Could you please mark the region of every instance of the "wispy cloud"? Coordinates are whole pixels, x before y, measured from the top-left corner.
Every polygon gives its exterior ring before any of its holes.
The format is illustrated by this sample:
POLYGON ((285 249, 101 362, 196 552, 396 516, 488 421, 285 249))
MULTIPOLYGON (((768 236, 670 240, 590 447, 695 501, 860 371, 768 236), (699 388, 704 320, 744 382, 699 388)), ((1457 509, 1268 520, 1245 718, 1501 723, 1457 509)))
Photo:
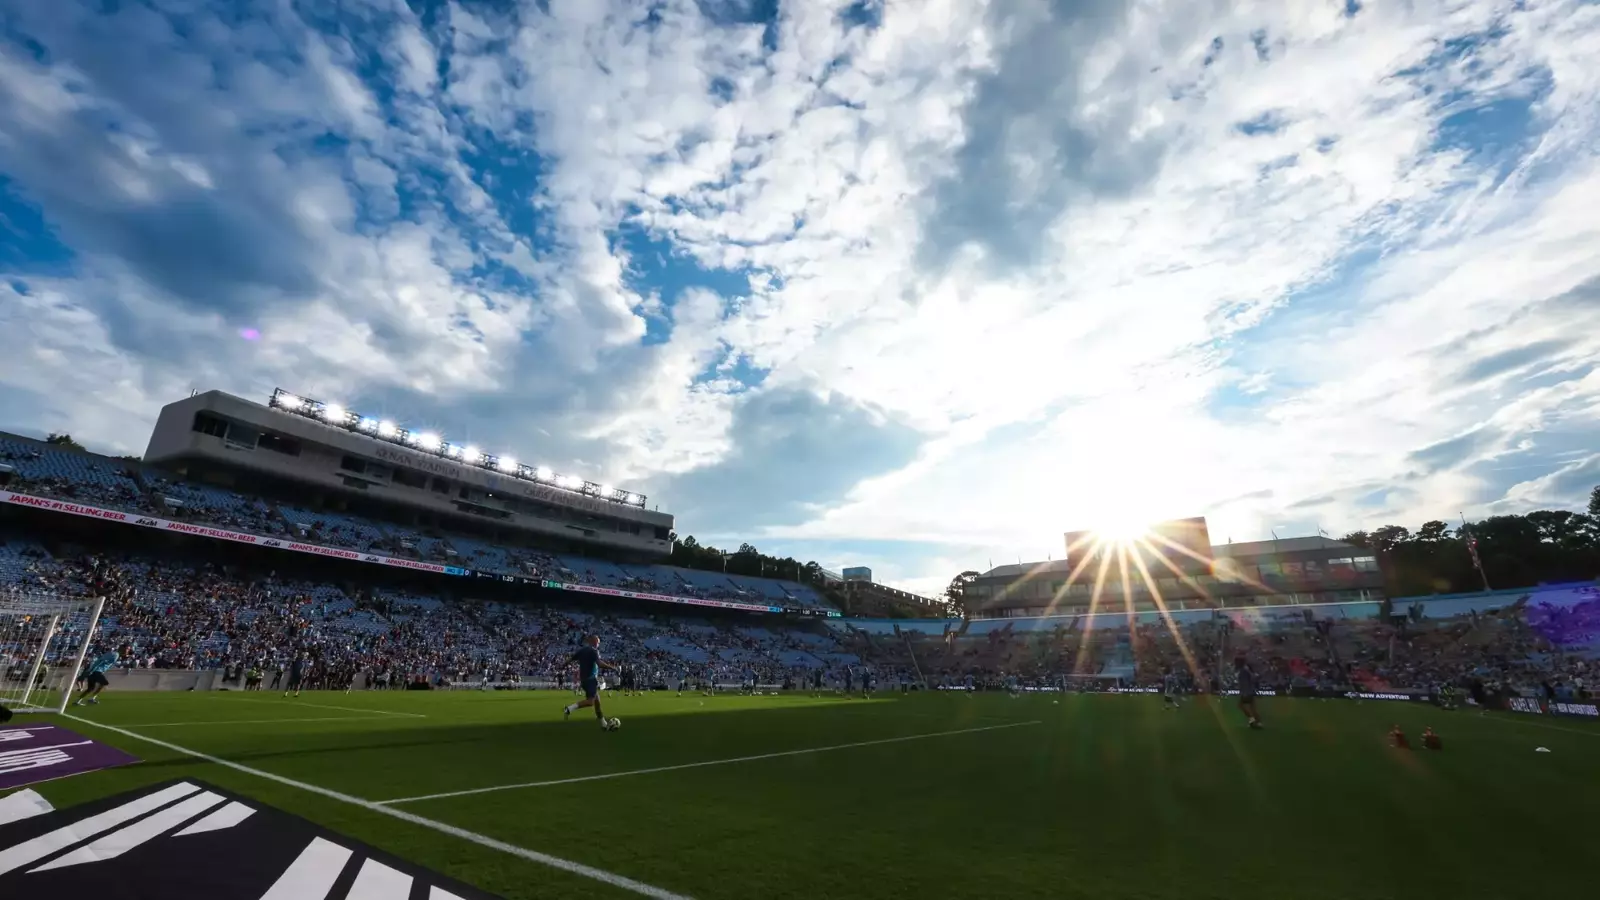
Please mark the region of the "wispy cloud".
POLYGON ((92 3, 25 4, 0 16, 0 351, 7 352, 3 422, 72 431, 98 444, 137 449, 156 407, 195 386, 262 395, 278 382, 470 433, 474 440, 644 488, 695 532, 738 533, 771 547, 873 558, 884 577, 921 585, 949 579, 944 567, 1051 553, 1063 532, 1120 509, 1154 517, 1209 513, 1216 532, 1254 538, 1273 526, 1347 528, 1510 503, 1575 503, 1587 471, 1570 453, 1596 433, 1600 168, 1600 7, 1572 0, 1390 4, 1050 3, 1039 0, 783 3, 768 17, 747 4, 690 2, 368 3, 331 8, 262 7, 255 16, 162 1, 105 12, 92 3))

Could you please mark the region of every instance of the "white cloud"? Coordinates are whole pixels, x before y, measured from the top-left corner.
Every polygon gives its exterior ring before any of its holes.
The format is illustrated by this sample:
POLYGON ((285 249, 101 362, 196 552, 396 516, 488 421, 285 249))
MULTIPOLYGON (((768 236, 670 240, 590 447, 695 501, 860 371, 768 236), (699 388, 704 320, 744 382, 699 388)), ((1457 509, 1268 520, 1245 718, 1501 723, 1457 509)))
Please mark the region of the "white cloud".
MULTIPOLYGON (((910 539, 1003 559, 1055 550, 1061 533, 1126 506, 1153 517, 1211 513, 1214 533, 1251 539, 1273 526, 1346 528, 1516 502, 1572 502, 1571 458, 1513 488, 1485 464, 1523 465, 1569 437, 1594 434, 1600 390, 1585 361, 1595 358, 1600 196, 1600 7, 1571 0, 1368 4, 1348 18, 1341 3, 1047 3, 1042 0, 883 3, 865 24, 849 2, 783 4, 769 50, 765 24, 708 20, 699 3, 568 2, 510 10, 449 7, 424 29, 401 4, 393 20, 334 39, 281 12, 233 48, 223 34, 191 48, 150 42, 173 76, 205 70, 182 110, 113 81, 85 19, 39 11, 22 19, 53 51, 48 67, 0 41, 0 161, 78 254, 79 277, 46 279, 23 301, 40 322, 79 322, 98 362, 84 370, 130 386, 118 409, 86 403, 75 428, 109 438, 170 394, 181 370, 254 392, 273 381, 517 409, 474 426, 507 443, 543 432, 596 475, 642 486, 735 460, 739 414, 763 393, 821 397, 926 437, 907 465, 866 462, 801 522, 771 522, 770 540, 910 539), (233 305, 207 304, 132 234, 157 210, 216 195, 216 227, 257 239, 272 268, 215 265, 203 280, 233 305), (639 227, 686 258, 748 276, 749 290, 722 295, 629 252, 617 235, 639 227), (232 373, 202 363, 243 314, 265 335, 232 373), (74 148, 96 180, 66 185, 37 147, 74 148), (108 118, 129 124, 121 148, 84 145, 108 118), (1506 120, 1459 118, 1496 100, 1506 120), (757 389, 733 378, 737 365, 762 373, 757 389), (107 290, 127 290, 125 316, 107 290)), ((911 566, 977 566, 935 553, 879 557, 907 585, 949 580, 911 566)), ((48 383, 59 359, 46 354, 8 384, 48 383)), ((71 346, 60 326, 40 346, 71 346)))

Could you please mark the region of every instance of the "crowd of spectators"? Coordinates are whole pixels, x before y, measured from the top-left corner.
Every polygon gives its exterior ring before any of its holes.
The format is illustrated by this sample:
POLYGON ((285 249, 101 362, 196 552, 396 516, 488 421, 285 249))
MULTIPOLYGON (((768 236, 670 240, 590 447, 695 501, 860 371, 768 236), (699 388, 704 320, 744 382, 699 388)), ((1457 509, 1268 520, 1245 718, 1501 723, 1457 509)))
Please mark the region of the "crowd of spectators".
MULTIPOLYGON (((1575 605, 1534 604, 1430 620, 1415 606, 1407 616, 1256 620, 1219 611, 1210 619, 1107 625, 1066 618, 1041 628, 998 623, 877 633, 850 625, 775 628, 734 626, 686 616, 625 617, 596 611, 397 595, 229 571, 214 564, 85 557, 59 560, 26 542, 0 548, 0 590, 8 585, 108 597, 103 634, 129 666, 275 671, 299 653, 312 659, 321 679, 371 686, 565 676, 565 661, 582 633, 600 633, 608 654, 647 680, 723 683, 840 683, 866 669, 883 679, 941 686, 1002 683, 1154 685, 1169 671, 1198 683, 1226 682, 1237 655, 1255 660, 1264 686, 1271 689, 1426 689, 1466 682, 1557 697, 1585 695, 1593 685, 1595 640, 1600 639, 1600 590, 1575 605)), ((261 534, 536 578, 655 594, 789 606, 821 603, 815 592, 800 584, 655 565, 627 565, 416 529, 346 513, 318 511, 170 478, 132 463, 0 437, 0 476, 9 490, 261 534)))
POLYGON ((442 598, 372 589, 350 594, 341 587, 286 578, 275 573, 248 574, 214 564, 87 556, 57 560, 36 545, 13 540, 6 548, 16 566, 0 569, 0 587, 52 595, 108 598, 97 638, 129 668, 227 669, 231 675, 251 672, 276 673, 298 655, 313 661, 318 682, 326 686, 397 687, 420 680, 433 684, 534 679, 562 681, 571 674, 567 661, 583 634, 600 634, 607 658, 630 667, 651 683, 780 683, 800 681, 804 673, 857 664, 826 631, 738 627, 689 617, 615 615, 593 610, 442 598))
POLYGON ((1265 690, 1316 692, 1377 691, 1433 692, 1447 686, 1463 690, 1473 685, 1489 694, 1518 694, 1560 700, 1589 696, 1600 673, 1599 590, 1593 598, 1568 606, 1515 604, 1492 612, 1473 612, 1448 618, 1255 618, 1219 615, 1172 624, 1163 620, 1084 626, 1088 620, 1065 618, 1048 627, 1017 627, 1009 623, 970 634, 953 623, 943 632, 897 629, 888 634, 856 629, 845 645, 889 670, 913 667, 934 686, 998 686, 1014 678, 1025 686, 1073 686, 1083 689, 1154 688, 1171 672, 1191 690, 1230 686, 1236 657, 1249 659, 1265 690))
POLYGON ((789 606, 822 606, 825 602, 809 587, 791 582, 686 570, 660 565, 629 566, 576 556, 562 556, 523 546, 487 542, 467 536, 414 528, 346 512, 307 509, 290 503, 278 503, 212 485, 192 483, 131 463, 45 444, 0 438, 0 462, 10 469, 0 481, 7 490, 271 537, 289 537, 309 543, 493 572, 680 597, 789 606))
POLYGON ((142 511, 145 507, 146 498, 138 483, 117 462, 103 458, 65 452, 0 438, 0 465, 9 471, 8 488, 18 492, 123 511, 142 511))
POLYGON ((108 598, 99 638, 129 668, 227 669, 231 678, 254 673, 258 685, 277 676, 298 655, 312 662, 313 682, 328 687, 398 687, 413 683, 567 683, 568 659, 584 634, 599 634, 606 654, 648 684, 764 684, 840 686, 871 671, 880 685, 993 686, 1008 683, 1086 688, 1154 686, 1170 671, 1195 688, 1228 683, 1234 657, 1252 659, 1264 688, 1275 690, 1430 690, 1476 683, 1490 690, 1566 699, 1587 696, 1597 674, 1593 643, 1600 596, 1567 607, 1515 605, 1446 619, 1393 618, 1247 620, 1218 616, 1172 627, 1164 622, 1084 627, 1084 620, 1066 619, 1047 628, 1016 629, 1012 627, 867 630, 848 621, 802 627, 746 617, 727 619, 611 613, 592 608, 459 600, 378 589, 357 590, 263 573, 247 573, 204 562, 85 556, 60 560, 29 542, 13 540, 0 547, 0 588, 108 598))

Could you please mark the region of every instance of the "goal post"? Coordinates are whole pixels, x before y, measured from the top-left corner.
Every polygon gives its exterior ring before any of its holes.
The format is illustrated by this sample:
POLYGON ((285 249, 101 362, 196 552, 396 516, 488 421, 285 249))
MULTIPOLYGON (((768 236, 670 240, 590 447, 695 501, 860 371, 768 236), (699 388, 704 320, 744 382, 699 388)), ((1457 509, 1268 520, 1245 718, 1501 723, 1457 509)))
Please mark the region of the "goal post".
POLYGON ((71 597, 48 593, 0 591, 0 704, 15 713, 63 713, 71 698, 72 690, 94 636, 104 604, 104 598, 71 597))

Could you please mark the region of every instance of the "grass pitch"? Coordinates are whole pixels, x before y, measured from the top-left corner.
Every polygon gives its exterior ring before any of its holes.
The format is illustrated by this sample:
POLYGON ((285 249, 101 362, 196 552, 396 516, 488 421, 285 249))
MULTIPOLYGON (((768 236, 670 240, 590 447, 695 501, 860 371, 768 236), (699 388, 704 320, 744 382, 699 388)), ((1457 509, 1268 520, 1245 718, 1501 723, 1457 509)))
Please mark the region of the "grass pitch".
POLYGON ((508 898, 637 897, 636 893, 357 805, 140 741, 135 734, 373 803, 521 784, 530 786, 397 803, 392 808, 699 900, 767 898, 1100 898, 1104 900, 1499 898, 1585 895, 1600 803, 1600 723, 1520 715, 1447 712, 1408 703, 1261 699, 1267 731, 1249 732, 1231 703, 1201 701, 1167 712, 1156 697, 945 695, 880 698, 605 696, 606 712, 624 719, 620 733, 601 733, 586 710, 562 721, 567 695, 550 692, 309 693, 294 701, 273 693, 137 694, 108 691, 103 701, 58 723, 131 751, 145 762, 41 785, 39 790, 58 807, 168 779, 192 776, 246 794, 508 898), (1395 751, 1384 736, 1398 722, 1419 749, 1395 751), (1443 735, 1443 752, 1420 750, 1424 724, 1443 735))

